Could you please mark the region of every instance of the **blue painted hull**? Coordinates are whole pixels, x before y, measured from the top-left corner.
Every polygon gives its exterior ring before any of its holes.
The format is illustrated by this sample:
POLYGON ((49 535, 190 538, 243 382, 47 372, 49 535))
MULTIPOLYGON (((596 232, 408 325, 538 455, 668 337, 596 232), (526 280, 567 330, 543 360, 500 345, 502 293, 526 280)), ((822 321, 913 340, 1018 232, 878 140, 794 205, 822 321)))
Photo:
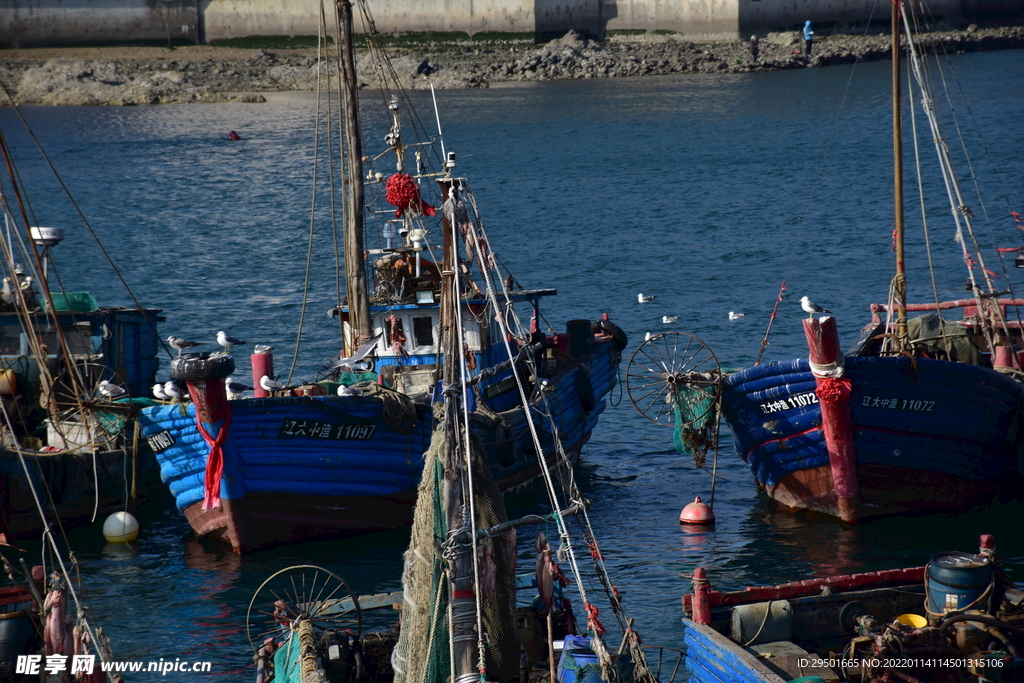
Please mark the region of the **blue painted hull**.
MULTIPOLYGON (((1016 474, 1017 452, 1022 443, 1020 432, 1023 387, 1004 375, 984 367, 924 359, 916 359, 916 377, 910 359, 903 357, 848 357, 845 370, 852 383, 851 407, 863 517, 918 511, 967 508, 991 498, 1002 481, 1016 474)), ((726 377, 723 390, 723 415, 734 436, 737 451, 745 459, 758 482, 774 498, 791 507, 836 514, 827 450, 821 426, 821 412, 814 393, 816 383, 805 358, 793 361, 756 366, 726 377)))
POLYGON ((709 626, 702 625, 688 619, 684 619, 684 647, 686 654, 686 667, 689 683, 782 683, 786 680, 769 669, 754 656, 709 626))
MULTIPOLYGON (((431 407, 420 405, 412 432, 400 433, 386 420, 383 400, 369 396, 254 398, 230 402, 232 419, 223 445, 224 465, 220 486, 221 506, 215 510, 202 510, 209 448, 198 431, 194 404, 165 405, 141 410, 138 419, 157 455, 163 480, 197 534, 228 542, 239 552, 323 537, 389 529, 410 523, 416 491, 434 425, 431 407)), ((578 365, 552 378, 549 391, 534 401, 534 415, 550 414, 554 424, 543 418, 538 421, 545 458, 553 458, 556 430, 568 454, 574 458, 588 438, 605 406, 604 397, 615 384, 618 355, 607 341, 596 345, 585 361, 596 401, 591 410, 585 410, 577 381, 578 365)), ((474 413, 470 424, 485 446, 494 477, 501 488, 508 489, 534 478, 540 471, 522 408, 496 413, 474 413)), ((223 423, 205 425, 210 434, 217 435, 223 423)))

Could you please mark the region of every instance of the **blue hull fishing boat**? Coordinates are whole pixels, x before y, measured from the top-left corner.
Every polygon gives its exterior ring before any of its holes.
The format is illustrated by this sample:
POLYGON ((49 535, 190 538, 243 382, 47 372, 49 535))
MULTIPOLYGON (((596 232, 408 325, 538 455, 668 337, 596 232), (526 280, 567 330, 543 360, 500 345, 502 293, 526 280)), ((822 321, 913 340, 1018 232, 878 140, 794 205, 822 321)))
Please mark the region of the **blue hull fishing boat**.
MULTIPOLYGON (((922 358, 853 356, 845 358, 845 375, 852 385, 848 403, 856 458, 855 475, 859 493, 856 519, 929 510, 959 510, 990 501, 1017 465, 1022 387, 1010 377, 985 367, 922 358)), ((722 412, 735 438, 735 448, 769 496, 787 506, 842 516, 834 482, 815 377, 806 358, 755 366, 724 378, 722 412)))
POLYGON ((694 593, 684 596, 684 640, 688 678, 691 683, 781 683, 794 680, 818 681, 867 680, 939 683, 1015 678, 1024 663, 1017 653, 1024 640, 1016 621, 1022 617, 1023 592, 1006 577, 994 552, 992 536, 983 536, 979 554, 953 551, 936 554, 927 566, 806 580, 723 593, 713 590, 703 569, 695 570, 694 593))
POLYGON ((90 293, 64 291, 52 250, 65 238, 63 228, 31 226, 25 213, 15 217, 11 207, 24 206, 28 198, 14 175, 17 162, 0 134, 0 155, 11 178, 0 182, 0 222, 4 227, 0 252, 0 518, 0 539, 36 538, 46 526, 43 518, 54 514, 64 529, 87 525, 101 515, 128 508, 132 500, 159 485, 152 455, 140 451, 138 436, 128 426, 133 409, 130 398, 146 395, 158 369, 159 342, 156 331, 160 309, 101 306, 90 293), (11 197, 4 195, 4 187, 11 188, 11 197))
MULTIPOLYGON (((716 444, 719 413, 731 430, 738 454, 748 463, 760 489, 789 508, 815 511, 853 522, 870 517, 928 511, 959 511, 991 500, 1001 488, 1020 493, 1023 460, 1024 338, 1016 310, 1024 300, 1002 298, 985 259, 942 134, 918 42, 910 34, 915 17, 903 15, 900 3, 893 3, 893 17, 894 197, 896 273, 890 285, 888 303, 871 305, 872 317, 849 352, 841 351, 835 318, 804 296, 804 331, 810 353, 807 359, 759 364, 769 336, 766 332, 755 366, 732 374, 722 373, 708 351, 704 363, 659 370, 651 361, 635 375, 627 369, 627 386, 658 383, 675 413, 661 408, 655 418, 673 417, 678 443, 696 453, 716 444), (971 299, 940 302, 936 284, 934 304, 908 304, 903 244, 902 167, 899 60, 901 32, 905 30, 919 97, 934 140, 948 193, 955 236, 968 271, 971 299), (945 316, 958 308, 963 314, 958 321, 945 316)), ((783 282, 771 318, 773 322, 786 288, 783 282)), ((657 349, 667 347, 663 340, 651 340, 657 349)), ((654 353, 638 350, 648 360, 654 353)))
MULTIPOLYGON (((323 537, 388 529, 409 524, 439 402, 452 393, 467 396, 468 429, 480 438, 494 478, 501 491, 523 484, 540 474, 543 463, 571 466, 594 428, 615 383, 625 336, 609 319, 568 321, 565 334, 540 330, 540 300, 556 291, 523 289, 507 271, 500 273, 468 182, 454 175, 455 154, 436 149, 439 133, 426 142, 405 143, 402 96, 394 94, 388 107, 387 150, 369 161, 362 151, 352 50, 342 51, 344 129, 348 175, 340 192, 346 199, 344 245, 346 297, 328 311, 338 322, 340 355, 308 381, 292 387, 276 383, 268 350, 252 355, 255 398, 227 401, 224 382, 235 367, 229 354, 185 354, 172 363, 172 380, 187 383, 192 402, 144 408, 137 417, 160 464, 163 479, 196 533, 229 543, 237 553, 323 537), (363 219, 376 221, 377 248, 365 248, 363 219), (450 329, 458 332, 455 354, 443 353, 440 340, 450 329), (459 383, 441 382, 448 365, 461 371, 459 383), (432 245, 428 236, 441 230, 440 245, 432 245), (442 295, 458 298, 446 311, 442 295)), ((392 72, 383 66, 377 74, 385 78, 392 72)))

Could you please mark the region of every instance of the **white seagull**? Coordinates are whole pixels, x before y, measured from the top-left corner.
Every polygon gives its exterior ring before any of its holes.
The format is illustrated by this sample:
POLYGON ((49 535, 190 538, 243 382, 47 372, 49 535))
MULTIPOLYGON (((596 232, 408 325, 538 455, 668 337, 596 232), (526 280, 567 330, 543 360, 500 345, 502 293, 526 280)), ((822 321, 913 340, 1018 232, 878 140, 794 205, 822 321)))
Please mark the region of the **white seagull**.
POLYGON ((187 396, 187 391, 173 380, 172 380, 165 383, 163 387, 164 392, 170 399, 179 401, 187 396))
POLYGON ((645 341, 649 341, 653 336, 650 332, 647 332, 645 335, 645 341))
POLYGON ((644 303, 652 301, 656 298, 656 295, 652 295, 646 296, 640 292, 637 296, 639 303, 644 303))
POLYGON ((254 346, 254 352, 257 354, 261 354, 263 355, 271 353, 275 347, 264 344, 258 344, 254 346))
POLYGON ((155 383, 152 388, 152 393, 154 397, 158 400, 168 400, 171 398, 164 392, 164 385, 160 383, 155 383))
POLYGON ((122 387, 107 380, 102 380, 98 387, 99 392, 104 396, 111 399, 117 398, 126 394, 126 390, 122 387))
POLYGON ((740 318, 744 317, 745 313, 737 313, 733 311, 729 311, 729 320, 736 320, 740 318))
POLYGON ((823 308, 810 300, 807 296, 803 296, 800 300, 802 309, 809 314, 808 317, 813 317, 815 313, 831 313, 832 311, 823 308))
POLYGON ((287 388, 285 385, 272 379, 268 375, 263 375, 259 381, 261 388, 269 392, 280 391, 287 388))
POLYGON ((225 380, 225 387, 228 394, 228 398, 231 400, 238 398, 243 392, 251 390, 251 387, 236 381, 231 377, 227 377, 225 380))
POLYGON ((224 348, 226 352, 230 352, 231 348, 236 345, 245 345, 247 342, 234 338, 228 335, 223 331, 219 331, 217 334, 217 343, 224 348))
POLYGON ((670 324, 678 320, 678 316, 672 316, 664 315, 662 318, 662 322, 665 324, 670 324))
POLYGON ((203 344, 201 342, 195 342, 182 339, 172 335, 167 338, 167 343, 178 351, 179 357, 184 350, 203 344))
POLYGON ((339 396, 354 396, 361 395, 362 392, 349 386, 343 384, 338 387, 337 394, 339 396))

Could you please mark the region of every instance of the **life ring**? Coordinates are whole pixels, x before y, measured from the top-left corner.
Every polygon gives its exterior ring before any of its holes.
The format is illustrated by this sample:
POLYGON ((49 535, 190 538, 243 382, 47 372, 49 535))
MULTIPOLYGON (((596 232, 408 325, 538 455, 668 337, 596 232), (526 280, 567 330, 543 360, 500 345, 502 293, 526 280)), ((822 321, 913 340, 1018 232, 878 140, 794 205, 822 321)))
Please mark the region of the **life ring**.
POLYGON ((624 350, 628 344, 628 336, 620 327, 608 320, 601 319, 595 322, 592 327, 593 333, 598 333, 605 334, 611 337, 619 353, 624 350))
POLYGON ((582 408, 587 412, 593 411, 597 404, 596 395, 592 383, 584 370, 581 368, 577 370, 575 381, 575 386, 582 408))
POLYGON ((173 360, 171 364, 171 379, 175 381, 191 382, 224 379, 235 372, 235 363, 233 357, 227 354, 219 353, 185 353, 173 360))

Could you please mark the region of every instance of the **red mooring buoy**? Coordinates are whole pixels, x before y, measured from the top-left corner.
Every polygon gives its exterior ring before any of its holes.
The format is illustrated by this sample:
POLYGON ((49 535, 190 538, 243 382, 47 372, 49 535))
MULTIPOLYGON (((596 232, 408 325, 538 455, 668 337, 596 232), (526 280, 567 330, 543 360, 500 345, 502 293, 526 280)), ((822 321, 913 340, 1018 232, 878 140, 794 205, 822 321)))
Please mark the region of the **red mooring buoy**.
POLYGON ((714 513, 710 506, 702 502, 700 496, 697 496, 694 502, 685 506, 680 513, 679 520, 680 524, 709 524, 714 523, 715 519, 714 513))
POLYGON ((236 141, 241 140, 241 138, 236 132, 232 130, 233 131, 229 131, 228 136, 231 140, 236 141))

